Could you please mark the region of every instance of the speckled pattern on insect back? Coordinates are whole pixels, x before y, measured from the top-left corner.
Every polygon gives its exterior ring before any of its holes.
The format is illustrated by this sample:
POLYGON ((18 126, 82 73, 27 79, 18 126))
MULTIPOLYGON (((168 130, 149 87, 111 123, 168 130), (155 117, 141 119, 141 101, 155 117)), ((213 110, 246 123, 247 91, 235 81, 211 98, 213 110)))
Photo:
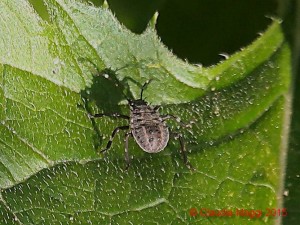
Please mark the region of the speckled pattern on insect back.
POLYGON ((142 100, 140 100, 141 104, 130 104, 130 127, 133 136, 140 147, 145 151, 149 153, 156 153, 164 149, 168 143, 169 137, 169 130, 165 122, 161 117, 158 111, 158 107, 148 105, 142 100))

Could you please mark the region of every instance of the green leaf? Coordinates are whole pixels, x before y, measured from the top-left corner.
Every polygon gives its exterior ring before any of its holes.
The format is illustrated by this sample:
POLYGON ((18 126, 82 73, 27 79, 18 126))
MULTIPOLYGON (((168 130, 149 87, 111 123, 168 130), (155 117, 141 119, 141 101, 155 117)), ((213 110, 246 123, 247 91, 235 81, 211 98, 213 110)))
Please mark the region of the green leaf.
POLYGON ((42 20, 26 0, 0 1, 1 56, 0 60, 1 88, 0 115, 1 119, 0 156, 0 224, 190 224, 224 224, 221 218, 197 216, 193 217, 188 214, 191 208, 221 209, 236 210, 246 209, 262 210, 264 214, 259 220, 239 215, 225 219, 231 224, 274 223, 275 217, 265 217, 266 208, 277 208, 280 182, 280 155, 283 148, 282 142, 285 97, 290 81, 290 49, 284 38, 280 22, 276 20, 255 42, 217 65, 208 68, 192 65, 177 58, 159 41, 154 29, 150 27, 141 35, 133 34, 118 22, 109 9, 99 8, 72 0, 50 0, 45 2, 51 18, 51 23, 42 20), (170 113, 179 116, 190 128, 179 127, 174 120, 169 122, 170 130, 184 134, 189 160, 196 170, 192 173, 183 163, 180 155, 178 141, 171 139, 167 148, 159 154, 144 153, 132 139, 129 143, 132 162, 128 172, 124 171, 124 151, 123 134, 117 136, 105 159, 96 152, 105 146, 114 128, 129 122, 105 117, 96 120, 88 117, 88 113, 129 113, 123 93, 139 99, 140 86, 149 79, 153 79, 145 91, 146 100, 152 104, 162 105, 161 114, 170 113), (121 85, 115 87, 114 80, 118 80, 121 85), (104 71, 111 78, 105 80, 104 71))
POLYGON ((298 88, 300 84, 300 31, 299 33, 300 27, 299 19, 300 11, 295 7, 297 2, 287 1, 281 1, 281 11, 285 21, 284 25, 287 35, 287 39, 291 46, 293 58, 292 59, 292 64, 293 78, 292 87, 290 92, 293 96, 291 103, 290 109, 292 113, 290 120, 290 128, 289 137, 286 141, 288 142, 288 147, 286 164, 285 177, 283 188, 283 197, 284 195, 283 204, 289 214, 282 219, 282 225, 297 225, 299 222, 300 209, 299 205, 300 195, 300 181, 299 177, 300 151, 300 106, 299 102, 300 96, 300 89, 298 88))

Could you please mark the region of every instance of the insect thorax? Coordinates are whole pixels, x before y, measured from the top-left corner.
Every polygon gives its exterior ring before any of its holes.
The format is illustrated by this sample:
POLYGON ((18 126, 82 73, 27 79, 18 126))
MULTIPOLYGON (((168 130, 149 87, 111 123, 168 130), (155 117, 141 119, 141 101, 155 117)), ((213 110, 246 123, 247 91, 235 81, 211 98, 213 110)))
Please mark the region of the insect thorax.
POLYGON ((159 113, 155 107, 148 105, 145 101, 145 104, 135 105, 131 106, 130 119, 130 127, 133 135, 136 141, 141 148, 145 151, 151 153, 156 153, 164 149, 168 143, 169 137, 169 131, 167 126, 161 117, 159 113))

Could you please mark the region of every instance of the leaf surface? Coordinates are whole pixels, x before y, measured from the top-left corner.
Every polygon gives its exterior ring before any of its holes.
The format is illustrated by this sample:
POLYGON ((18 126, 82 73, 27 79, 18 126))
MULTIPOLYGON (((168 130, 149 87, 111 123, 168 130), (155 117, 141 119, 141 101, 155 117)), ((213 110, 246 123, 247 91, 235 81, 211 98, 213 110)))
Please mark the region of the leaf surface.
MULTIPOLYGON (((117 21, 109 10, 70 0, 50 0, 46 2, 53 23, 47 23, 39 18, 27 1, 7 1, 0 1, 1 56, 0 61, 1 86, 0 93, 1 98, 0 176, 1 197, 0 206, 1 224, 110 224, 200 224, 223 224, 223 218, 204 217, 200 215, 190 217, 189 210, 194 207, 198 213, 201 208, 216 209, 260 209, 265 213, 267 208, 276 207, 279 185, 280 159, 285 101, 284 96, 289 85, 290 63, 290 50, 284 39, 280 22, 274 20, 268 29, 253 43, 217 65, 207 68, 191 65, 175 57, 159 40, 154 29, 148 28, 141 36, 131 33, 117 21), (178 141, 171 139, 167 148, 159 154, 145 154, 132 139, 129 143, 132 162, 129 172, 124 172, 124 151, 123 134, 117 135, 105 159, 96 152, 105 146, 113 129, 118 126, 128 124, 126 120, 103 118, 96 120, 88 117, 88 113, 130 113, 125 103, 123 93, 138 99, 140 92, 140 86, 149 79, 153 80, 145 91, 146 100, 152 104, 162 105, 161 113, 176 115, 191 126, 186 130, 174 121, 169 121, 170 131, 183 133, 187 147, 189 160, 196 169, 194 173, 187 169, 181 159, 178 141), (116 87, 112 80, 118 80, 122 86, 116 87), (111 79, 106 79, 102 76, 105 71, 111 79)), ((243 215, 225 218, 230 224, 248 224, 259 223, 273 224, 275 218, 264 216, 256 220, 243 215)))

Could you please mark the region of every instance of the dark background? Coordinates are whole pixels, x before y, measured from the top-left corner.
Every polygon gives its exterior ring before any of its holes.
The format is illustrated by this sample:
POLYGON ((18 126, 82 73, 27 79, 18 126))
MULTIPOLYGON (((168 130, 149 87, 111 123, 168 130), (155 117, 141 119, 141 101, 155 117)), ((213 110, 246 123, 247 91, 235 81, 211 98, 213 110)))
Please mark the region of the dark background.
POLYGON ((111 9, 122 23, 134 32, 139 33, 143 32, 155 11, 159 12, 156 28, 159 36, 164 44, 169 48, 179 57, 192 63, 199 63, 208 66, 217 63, 221 58, 218 54, 223 53, 231 54, 250 43, 257 38, 259 32, 263 32, 271 21, 269 17, 276 16, 277 4, 277 0, 172 0, 154 0, 150 1, 132 0, 109 0, 108 3, 111 9))

